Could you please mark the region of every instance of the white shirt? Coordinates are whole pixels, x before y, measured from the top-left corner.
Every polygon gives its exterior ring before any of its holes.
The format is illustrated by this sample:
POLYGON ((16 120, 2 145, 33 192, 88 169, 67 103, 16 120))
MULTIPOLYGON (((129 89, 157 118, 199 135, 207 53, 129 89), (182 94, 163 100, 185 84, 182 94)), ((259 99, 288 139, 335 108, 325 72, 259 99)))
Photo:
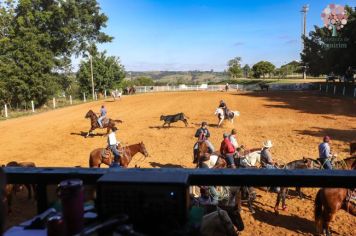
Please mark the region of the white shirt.
POLYGON ((235 149, 239 147, 238 143, 237 142, 236 137, 234 135, 230 135, 229 137, 230 141, 234 147, 235 149))
POLYGON ((116 140, 116 137, 115 132, 111 132, 108 136, 108 142, 110 146, 112 145, 116 145, 120 143, 116 140))

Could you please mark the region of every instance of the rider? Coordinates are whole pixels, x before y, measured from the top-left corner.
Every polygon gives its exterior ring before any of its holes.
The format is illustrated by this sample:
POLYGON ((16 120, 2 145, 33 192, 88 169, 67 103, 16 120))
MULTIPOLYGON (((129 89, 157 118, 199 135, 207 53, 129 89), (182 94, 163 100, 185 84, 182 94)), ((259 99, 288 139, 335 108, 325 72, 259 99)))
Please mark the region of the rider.
POLYGON ((118 151, 117 147, 119 144, 119 143, 116 138, 116 133, 117 129, 116 127, 112 127, 110 134, 108 136, 108 145, 114 156, 114 160, 113 163, 119 163, 120 155, 119 151, 118 151))
MULTIPOLYGON (((201 127, 196 131, 195 136, 196 137, 198 138, 198 141, 205 141, 208 146, 210 154, 214 152, 214 148, 210 141, 207 139, 210 137, 210 133, 208 129, 207 128, 207 122, 203 121, 205 122, 202 122, 201 127)), ((198 143, 196 143, 194 147, 194 150, 197 150, 198 148, 198 143)))
POLYGON ((232 144, 229 139, 229 135, 226 133, 224 133, 223 136, 224 140, 221 142, 220 151, 221 155, 223 155, 226 159, 228 163, 228 165, 232 168, 236 168, 236 166, 234 162, 234 157, 235 149, 233 145, 232 144))
POLYGON ((98 124, 99 124, 102 129, 103 127, 102 120, 106 117, 107 111, 105 107, 103 106, 105 105, 102 105, 100 111, 100 115, 98 119, 98 124))
POLYGON ((261 164, 263 168, 274 169, 275 169, 275 162, 273 161, 272 156, 270 152, 270 148, 273 146, 271 140, 268 140, 263 143, 263 147, 261 151, 261 164))
POLYGON ((331 154, 330 147, 330 142, 331 140, 329 136, 325 136, 323 139, 323 142, 318 146, 319 152, 319 160, 320 160, 322 165, 324 169, 332 169, 332 165, 330 161, 333 155, 331 154))
POLYGON ((221 99, 219 106, 219 108, 222 108, 224 112, 224 116, 228 117, 226 116, 228 116, 227 107, 226 103, 222 100, 221 99))

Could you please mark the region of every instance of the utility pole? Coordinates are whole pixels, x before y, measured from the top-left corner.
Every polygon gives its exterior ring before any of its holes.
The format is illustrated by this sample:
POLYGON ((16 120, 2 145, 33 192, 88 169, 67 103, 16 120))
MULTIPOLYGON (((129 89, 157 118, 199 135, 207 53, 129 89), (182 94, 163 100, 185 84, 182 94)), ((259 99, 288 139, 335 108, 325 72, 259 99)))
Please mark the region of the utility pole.
MULTIPOLYGON (((303 23, 302 39, 303 48, 302 49, 306 48, 305 47, 304 41, 304 37, 306 37, 306 27, 307 13, 309 10, 309 6, 307 3, 305 6, 304 4, 301 11, 303 15, 302 21, 303 23)), ((303 65, 303 79, 306 79, 306 65, 303 65)))
POLYGON ((94 85, 93 70, 92 60, 92 56, 89 52, 90 67, 91 71, 91 77, 92 93, 92 97, 94 101, 95 99, 95 92, 94 85))

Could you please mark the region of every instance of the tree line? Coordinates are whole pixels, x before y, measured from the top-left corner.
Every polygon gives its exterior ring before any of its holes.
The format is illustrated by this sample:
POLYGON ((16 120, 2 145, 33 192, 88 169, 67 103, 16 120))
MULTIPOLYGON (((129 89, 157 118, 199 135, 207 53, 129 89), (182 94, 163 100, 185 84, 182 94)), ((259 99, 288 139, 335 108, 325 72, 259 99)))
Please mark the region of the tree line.
POLYGON ((294 61, 288 63, 278 68, 269 61, 262 61, 258 62, 251 67, 247 64, 242 67, 241 64, 241 57, 236 57, 228 61, 228 69, 227 71, 233 79, 241 77, 245 77, 246 78, 250 77, 259 78, 263 77, 263 78, 275 76, 279 78, 286 78, 288 74, 298 73, 302 73, 302 65, 300 62, 294 61))
POLYGON ((97 0, 6 0, 0 2, 0 103, 5 103, 11 106, 21 106, 33 100, 36 106, 41 106, 53 96, 62 91, 69 93, 89 92, 89 60, 85 59, 85 55, 90 55, 93 59, 95 85, 99 92, 110 86, 124 77, 124 69, 118 58, 107 56, 105 52, 98 52, 95 44, 111 42, 113 38, 102 31, 108 19, 106 15, 102 13, 97 0), (83 57, 77 74, 72 73, 72 56, 83 57))

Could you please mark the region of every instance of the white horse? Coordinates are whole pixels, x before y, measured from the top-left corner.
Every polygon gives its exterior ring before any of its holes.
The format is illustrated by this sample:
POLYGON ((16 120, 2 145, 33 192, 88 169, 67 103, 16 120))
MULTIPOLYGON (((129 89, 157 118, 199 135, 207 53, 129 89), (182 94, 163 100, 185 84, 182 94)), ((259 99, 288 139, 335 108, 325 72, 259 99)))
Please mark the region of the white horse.
POLYGON ((221 108, 217 108, 214 114, 215 115, 217 115, 219 120, 218 125, 219 128, 220 126, 224 120, 225 119, 231 120, 229 121, 232 123, 233 123, 233 119, 241 114, 240 113, 239 111, 229 111, 229 113, 227 117, 225 117, 224 112, 225 111, 221 108))
POLYGON ((260 159, 261 157, 261 152, 260 150, 258 151, 251 152, 240 158, 240 166, 245 167, 256 167, 256 166, 257 163, 261 163, 260 159))
POLYGON ((115 102, 116 98, 117 98, 121 99, 122 93, 117 89, 116 89, 112 91, 111 94, 115 102))

